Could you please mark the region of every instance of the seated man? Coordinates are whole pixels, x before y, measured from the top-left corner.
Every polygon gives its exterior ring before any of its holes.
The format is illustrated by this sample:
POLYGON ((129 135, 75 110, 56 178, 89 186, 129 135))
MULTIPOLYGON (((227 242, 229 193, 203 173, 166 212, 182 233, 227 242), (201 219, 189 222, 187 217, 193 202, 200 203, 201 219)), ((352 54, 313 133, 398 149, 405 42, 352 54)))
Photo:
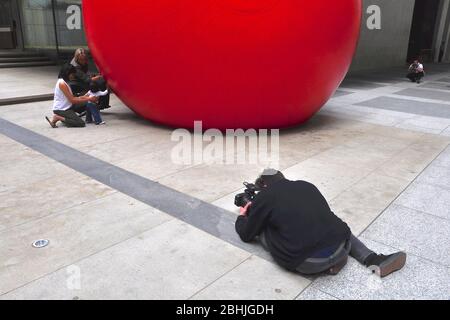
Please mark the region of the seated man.
POLYGON ((420 63, 418 59, 417 58, 409 68, 409 72, 407 76, 412 82, 415 82, 420 83, 422 78, 425 76, 424 68, 423 64, 420 63))
POLYGON ((269 169, 264 171, 255 184, 261 189, 252 202, 248 203, 246 207, 241 209, 241 215, 237 220, 235 227, 238 234, 244 242, 250 242, 258 237, 263 246, 270 252, 277 263, 289 270, 305 274, 316 274, 326 272, 330 274, 337 274, 346 264, 349 255, 382 277, 386 276, 402 268, 406 261, 406 254, 402 252, 387 256, 376 254, 368 248, 352 234, 348 226, 332 212, 326 200, 315 186, 305 181, 288 181, 281 172, 269 169))
MULTIPOLYGON (((76 50, 73 58, 70 62, 71 65, 75 67, 76 71, 75 79, 69 83, 71 87, 73 93, 78 96, 82 96, 86 94, 89 90, 90 85, 93 80, 100 86, 101 91, 107 90, 107 83, 101 75, 91 74, 89 71, 89 61, 87 53, 82 47, 76 50)), ((109 102, 110 98, 109 92, 107 95, 100 97, 98 106, 100 110, 110 108, 109 102)), ((83 113, 86 111, 86 107, 83 103, 82 105, 77 105, 73 107, 73 110, 78 113, 83 113)))

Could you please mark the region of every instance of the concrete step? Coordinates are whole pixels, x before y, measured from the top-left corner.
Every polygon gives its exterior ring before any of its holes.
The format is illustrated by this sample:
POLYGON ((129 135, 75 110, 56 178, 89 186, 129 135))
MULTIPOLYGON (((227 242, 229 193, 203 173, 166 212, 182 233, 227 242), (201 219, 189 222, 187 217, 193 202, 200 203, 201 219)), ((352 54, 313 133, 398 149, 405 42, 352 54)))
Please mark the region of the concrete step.
POLYGON ((48 57, 42 56, 29 56, 27 57, 0 57, 0 63, 11 63, 30 62, 39 62, 43 61, 47 62, 50 61, 48 57))
POLYGON ((10 50, 0 50, 0 58, 12 58, 31 57, 46 57, 43 54, 32 51, 28 51, 10 50))
POLYGON ((0 106, 14 105, 19 104, 31 103, 33 102, 48 101, 53 100, 54 96, 53 94, 43 94, 41 95, 35 95, 31 96, 17 97, 4 99, 0 99, 0 106))
POLYGON ((48 66, 52 66, 56 65, 56 63, 52 61, 38 61, 36 62, 18 62, 4 63, 0 63, 0 69, 5 68, 14 68, 31 67, 48 66))

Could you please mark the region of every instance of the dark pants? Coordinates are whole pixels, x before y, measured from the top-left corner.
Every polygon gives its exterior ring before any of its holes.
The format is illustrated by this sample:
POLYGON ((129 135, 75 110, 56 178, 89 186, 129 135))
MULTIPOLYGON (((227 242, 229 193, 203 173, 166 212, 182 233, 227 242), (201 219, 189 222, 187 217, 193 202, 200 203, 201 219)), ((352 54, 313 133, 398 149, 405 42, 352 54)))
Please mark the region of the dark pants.
POLYGON ((408 78, 413 82, 416 82, 421 80, 424 76, 424 72, 418 72, 420 73, 412 72, 408 74, 407 77, 408 78))
MULTIPOLYGON (((352 234, 350 240, 345 242, 338 248, 336 252, 329 257, 325 258, 310 258, 303 262, 300 266, 296 268, 296 271, 302 274, 308 275, 317 274, 327 271, 341 262, 348 258, 349 255, 355 259, 363 265, 365 261, 374 252, 369 249, 358 239, 352 234)), ((267 241, 263 232, 260 236, 260 241, 264 248, 268 251, 267 241)))
POLYGON ((70 109, 70 110, 76 112, 74 113, 80 114, 87 111, 86 105, 84 102, 83 104, 73 105, 70 109))
POLYGON ((100 97, 99 96, 99 100, 98 105, 100 110, 107 109, 105 108, 109 108, 110 100, 110 93, 107 94, 107 95, 100 97))
POLYGON ((100 112, 96 104, 92 103, 87 103, 86 106, 87 111, 86 116, 86 121, 87 123, 91 123, 94 120, 96 124, 100 124, 102 122, 102 118, 101 117, 100 112))
POLYGON ((67 127, 85 127, 85 122, 72 110, 70 109, 65 111, 57 110, 54 111, 54 114, 65 118, 64 122, 67 127))
MULTIPOLYGON (((104 109, 109 108, 110 100, 110 94, 108 91, 108 94, 99 98, 98 105, 99 110, 103 110, 104 109)), ((102 78, 96 81, 99 87, 100 91, 110 90, 107 85, 107 83, 104 78, 102 78)))

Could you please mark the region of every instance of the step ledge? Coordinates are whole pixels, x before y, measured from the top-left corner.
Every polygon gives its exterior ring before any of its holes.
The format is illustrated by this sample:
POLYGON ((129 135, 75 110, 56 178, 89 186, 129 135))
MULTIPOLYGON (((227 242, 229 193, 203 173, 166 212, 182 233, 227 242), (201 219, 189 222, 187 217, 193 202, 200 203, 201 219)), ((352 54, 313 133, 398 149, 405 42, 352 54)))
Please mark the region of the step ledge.
POLYGON ((37 95, 18 97, 8 98, 4 99, 0 99, 0 106, 4 106, 22 104, 31 103, 35 102, 50 101, 54 99, 54 95, 52 94, 40 94, 42 95, 37 95))

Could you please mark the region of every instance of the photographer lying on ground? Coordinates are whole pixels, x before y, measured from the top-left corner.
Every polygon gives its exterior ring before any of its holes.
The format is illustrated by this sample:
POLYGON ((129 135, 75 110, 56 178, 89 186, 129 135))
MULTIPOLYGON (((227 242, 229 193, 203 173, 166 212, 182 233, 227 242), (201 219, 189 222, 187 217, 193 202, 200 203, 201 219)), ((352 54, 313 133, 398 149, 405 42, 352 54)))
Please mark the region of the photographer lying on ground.
POLYGON ((236 223, 236 231, 244 242, 252 242, 257 236, 266 250, 270 252, 277 263, 289 270, 310 275, 324 272, 335 275, 346 265, 349 255, 382 277, 386 276, 402 268, 406 261, 406 254, 402 252, 387 256, 376 254, 368 248, 352 234, 348 226, 332 212, 326 200, 315 186, 305 181, 288 181, 281 172, 269 169, 265 171, 256 182, 256 186, 248 185, 247 193, 238 195, 236 199, 236 205, 241 207, 241 214, 236 223), (260 190, 256 195, 252 196, 254 189, 260 190))

